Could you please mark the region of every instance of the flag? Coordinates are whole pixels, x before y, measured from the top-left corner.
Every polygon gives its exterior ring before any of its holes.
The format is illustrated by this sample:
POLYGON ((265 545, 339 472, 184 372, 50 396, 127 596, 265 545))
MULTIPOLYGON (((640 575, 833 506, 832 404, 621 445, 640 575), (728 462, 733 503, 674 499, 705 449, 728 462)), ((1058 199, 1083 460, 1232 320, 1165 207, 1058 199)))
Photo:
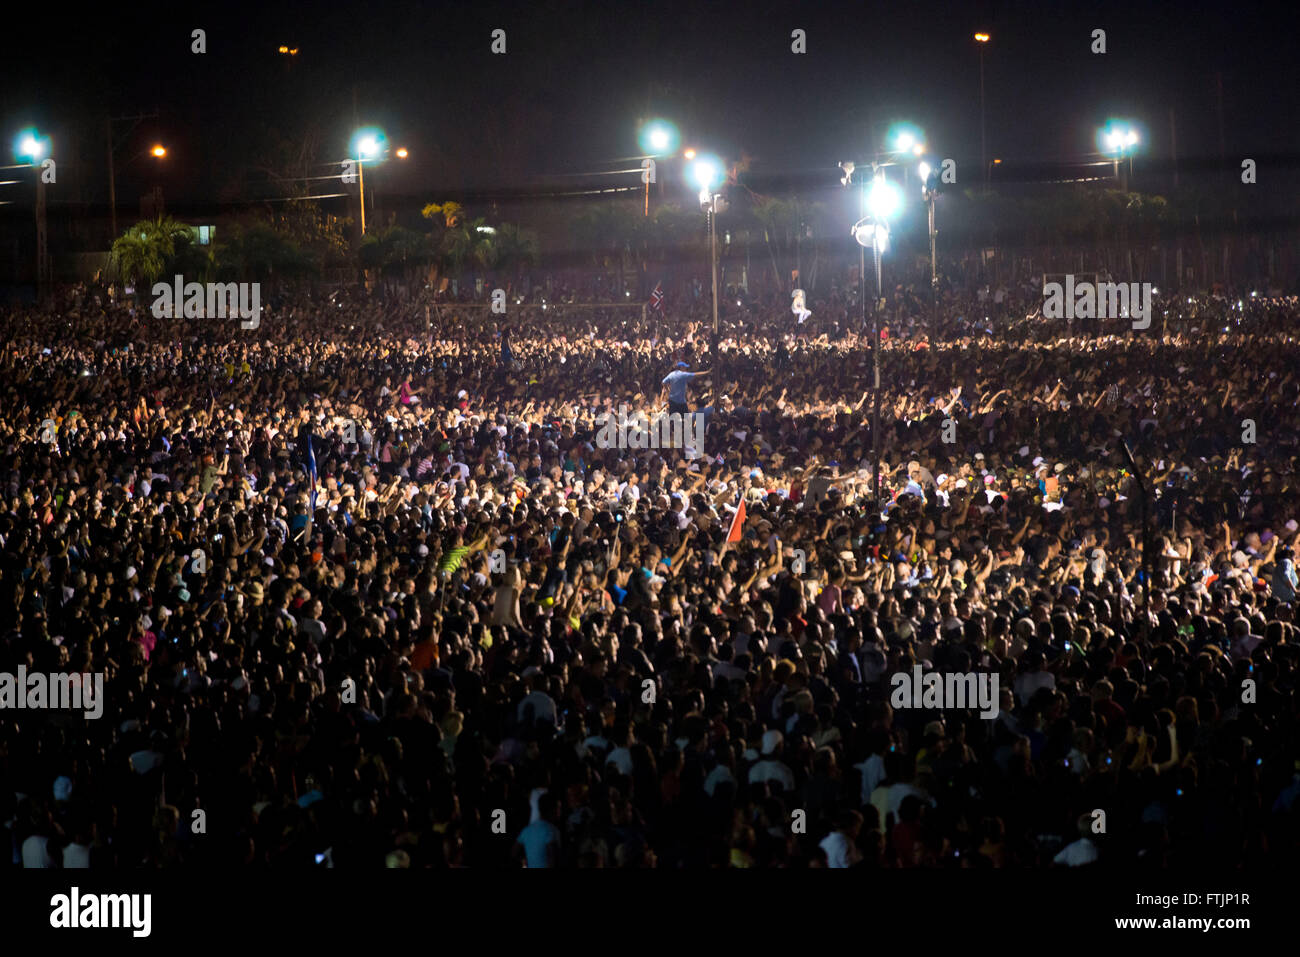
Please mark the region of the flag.
POLYGON ((316 507, 318 474, 316 458, 314 452, 314 437, 310 429, 303 429, 306 443, 306 460, 309 482, 309 503, 308 518, 309 524, 313 518, 316 507))
POLYGON ((664 295, 661 282, 657 282, 650 299, 649 305, 652 310, 658 313, 662 314, 663 311, 664 295))
POLYGON ((742 495, 726 539, 727 543, 739 542, 741 538, 741 532, 746 519, 746 509, 744 497, 742 495))

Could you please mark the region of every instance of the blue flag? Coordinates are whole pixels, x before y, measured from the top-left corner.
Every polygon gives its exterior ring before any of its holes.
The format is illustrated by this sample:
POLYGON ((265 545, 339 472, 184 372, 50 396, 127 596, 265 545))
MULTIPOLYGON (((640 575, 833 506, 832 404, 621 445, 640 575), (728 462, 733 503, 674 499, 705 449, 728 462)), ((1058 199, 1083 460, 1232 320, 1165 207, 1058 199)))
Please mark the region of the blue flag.
POLYGON ((313 518, 316 507, 318 475, 316 457, 314 451, 314 436, 310 430, 304 429, 306 444, 306 451, 307 467, 309 478, 309 521, 313 518))

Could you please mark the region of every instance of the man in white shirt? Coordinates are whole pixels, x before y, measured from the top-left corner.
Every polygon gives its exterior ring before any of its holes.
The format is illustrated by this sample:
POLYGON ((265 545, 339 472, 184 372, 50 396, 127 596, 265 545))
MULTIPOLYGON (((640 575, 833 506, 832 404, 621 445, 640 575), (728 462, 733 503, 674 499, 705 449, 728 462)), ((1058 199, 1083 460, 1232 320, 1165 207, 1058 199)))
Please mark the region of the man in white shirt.
POLYGON ((862 855, 855 844, 863 824, 863 817, 859 812, 850 810, 844 813, 837 828, 818 844, 827 855, 827 868, 849 868, 862 861, 862 855))

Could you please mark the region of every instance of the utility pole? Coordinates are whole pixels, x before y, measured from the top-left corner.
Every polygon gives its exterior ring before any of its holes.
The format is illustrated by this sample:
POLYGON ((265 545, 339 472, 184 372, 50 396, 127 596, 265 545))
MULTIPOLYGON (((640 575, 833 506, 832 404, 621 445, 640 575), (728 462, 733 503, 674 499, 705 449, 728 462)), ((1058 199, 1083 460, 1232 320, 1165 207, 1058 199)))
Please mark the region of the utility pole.
POLYGON ((114 124, 118 123, 131 122, 130 126, 122 137, 124 141, 142 120, 158 118, 158 112, 156 107, 152 113, 142 113, 130 116, 110 117, 106 119, 106 135, 109 182, 110 227, 111 225, 110 244, 118 237, 117 228, 115 178, 114 154, 121 142, 114 139, 114 124))
POLYGON ((51 279, 47 240, 46 199, 45 183, 40 165, 35 163, 37 175, 36 221, 37 245, 37 299, 44 304, 49 288, 51 279))
POLYGON ((714 194, 710 200, 709 211, 712 285, 713 331, 711 349, 715 371, 714 377, 715 395, 720 394, 722 385, 719 346, 718 278, 716 239, 716 219, 718 195, 714 194))

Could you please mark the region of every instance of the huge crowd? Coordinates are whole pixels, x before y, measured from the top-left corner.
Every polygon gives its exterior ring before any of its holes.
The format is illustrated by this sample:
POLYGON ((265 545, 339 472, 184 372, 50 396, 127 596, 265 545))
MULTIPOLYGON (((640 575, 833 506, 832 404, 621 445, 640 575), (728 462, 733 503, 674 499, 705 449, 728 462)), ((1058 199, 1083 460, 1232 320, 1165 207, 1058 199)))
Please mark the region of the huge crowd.
POLYGON ((806 322, 790 313, 788 292, 764 298, 729 289, 717 356, 705 297, 670 296, 663 312, 572 307, 562 288, 494 314, 486 302, 389 300, 360 293, 276 298, 253 331, 230 319, 154 319, 145 303, 86 289, 0 314, 0 672, 104 673, 104 715, 0 709, 0 810, 18 867, 982 867, 1252 865, 1300 850, 1295 543, 1300 535, 1300 302, 1282 296, 1161 296, 1149 331, 1123 321, 1053 322, 1035 314, 1033 286, 892 295, 880 346, 881 394, 872 394, 872 341, 848 293, 809 299, 806 322), (672 402, 707 412, 703 448, 603 448, 599 417, 621 405, 652 415, 672 402), (893 674, 926 671, 997 676, 998 714, 891 704, 893 674))

